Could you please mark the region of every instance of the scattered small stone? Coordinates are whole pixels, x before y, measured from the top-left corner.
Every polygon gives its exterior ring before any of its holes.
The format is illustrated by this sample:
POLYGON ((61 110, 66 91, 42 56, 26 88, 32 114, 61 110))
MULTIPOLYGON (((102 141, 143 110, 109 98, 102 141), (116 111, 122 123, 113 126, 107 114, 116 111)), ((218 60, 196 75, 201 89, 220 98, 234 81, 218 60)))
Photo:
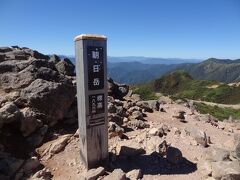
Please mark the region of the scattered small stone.
POLYGON ((109 138, 110 138, 114 137, 119 136, 119 138, 122 138, 124 131, 124 129, 119 126, 115 123, 113 122, 109 122, 108 127, 109 138))
POLYGON ((159 144, 158 149, 158 153, 162 156, 168 155, 167 154, 169 146, 166 141, 167 140, 164 140, 159 144))
POLYGON ((103 167, 99 167, 95 169, 91 169, 86 172, 82 174, 81 173, 81 177, 85 180, 95 180, 99 178, 97 177, 103 176, 105 172, 105 169, 103 167))
POLYGON ((42 180, 51 180, 52 179, 52 175, 49 169, 45 168, 35 173, 31 178, 31 179, 42 180))
POLYGON ((210 147, 211 148, 206 149, 205 158, 206 160, 211 161, 229 161, 230 159, 230 152, 226 150, 218 148, 214 148, 210 147))
POLYGON ((102 179, 104 180, 127 180, 126 175, 121 169, 115 169, 114 171, 107 176, 102 179))
POLYGON ((141 169, 134 169, 136 170, 129 171, 126 175, 126 177, 130 179, 131 180, 137 180, 142 178, 142 173, 141 169))
POLYGON ((150 125, 141 120, 133 120, 129 121, 127 125, 129 126, 127 127, 130 127, 134 129, 140 129, 149 128, 150 126, 150 125))

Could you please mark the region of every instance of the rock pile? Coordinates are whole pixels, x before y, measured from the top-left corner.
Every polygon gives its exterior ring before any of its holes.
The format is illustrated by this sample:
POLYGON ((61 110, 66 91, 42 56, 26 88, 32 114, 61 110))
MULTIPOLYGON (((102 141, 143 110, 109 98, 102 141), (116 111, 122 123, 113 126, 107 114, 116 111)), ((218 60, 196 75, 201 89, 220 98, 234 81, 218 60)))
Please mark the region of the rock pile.
MULTIPOLYGON (((71 124, 77 122, 77 114, 75 68, 71 61, 67 58, 61 59, 56 55, 50 57, 42 54, 34 50, 24 47, 13 46, 0 48, 0 142, 0 171, 5 179, 10 179, 14 177, 21 178, 29 176, 39 165, 39 161, 33 156, 35 148, 42 144, 50 129, 60 122, 71 124), (36 163, 30 171, 26 168, 33 158, 36 163)), ((154 107, 142 102, 138 102, 131 97, 127 100, 123 98, 129 93, 129 86, 115 83, 110 77, 108 80, 109 122, 109 131, 110 137, 118 136, 122 138, 126 127, 134 128, 132 129, 150 127, 144 120, 144 111, 153 111, 154 107)), ((70 137, 67 136, 59 140, 49 148, 47 148, 45 153, 51 158, 51 154, 57 153, 63 149, 70 137)), ((44 171, 37 176, 48 173, 44 171)))
POLYGON ((149 125, 144 118, 146 116, 145 112, 148 112, 159 111, 159 108, 160 104, 157 100, 149 101, 141 101, 141 99, 140 98, 136 99, 134 94, 126 97, 127 98, 123 98, 125 94, 129 91, 127 87, 121 95, 118 91, 118 97, 121 99, 113 98, 117 96, 108 96, 108 114, 109 126, 108 130, 109 132, 109 136, 112 137, 119 136, 121 139, 123 136, 123 134, 126 128, 134 130, 135 129, 142 129, 150 127, 149 125))
POLYGON ((62 60, 56 55, 50 57, 28 48, 15 46, 9 47, 0 48, 0 131, 1 159, 0 164, 6 163, 10 164, 0 171, 7 177, 11 177, 15 174, 19 167, 23 167, 21 174, 30 173, 26 167, 31 160, 31 153, 33 149, 41 144, 49 128, 53 126, 67 117, 72 105, 74 104, 76 93, 76 88, 72 82, 74 79, 74 66, 69 59, 62 60), (9 156, 12 156, 16 158, 9 162, 9 156), (26 158, 30 158, 29 160, 25 161, 26 158))

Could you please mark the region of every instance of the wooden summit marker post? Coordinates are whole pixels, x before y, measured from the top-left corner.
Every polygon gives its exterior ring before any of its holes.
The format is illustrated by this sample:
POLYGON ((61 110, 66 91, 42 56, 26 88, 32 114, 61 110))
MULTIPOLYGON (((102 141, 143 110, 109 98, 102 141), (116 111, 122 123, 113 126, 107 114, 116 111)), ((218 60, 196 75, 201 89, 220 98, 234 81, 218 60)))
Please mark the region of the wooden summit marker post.
POLYGON ((107 113, 107 51, 106 42, 107 38, 105 36, 97 35, 91 35, 83 34, 76 37, 75 38, 76 65, 77 87, 78 111, 78 118, 80 134, 80 155, 83 162, 88 169, 93 168, 104 162, 108 160, 108 133, 107 126, 108 128, 107 113))

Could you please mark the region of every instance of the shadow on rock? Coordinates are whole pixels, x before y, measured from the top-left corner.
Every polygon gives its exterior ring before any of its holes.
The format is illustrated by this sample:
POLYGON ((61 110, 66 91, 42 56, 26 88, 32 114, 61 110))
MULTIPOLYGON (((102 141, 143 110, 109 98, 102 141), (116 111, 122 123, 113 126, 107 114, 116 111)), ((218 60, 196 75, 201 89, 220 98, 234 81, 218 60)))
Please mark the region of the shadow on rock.
MULTIPOLYGON (((129 152, 130 152, 128 156, 126 154, 122 155, 118 155, 110 154, 110 169, 114 169, 119 168, 123 170, 124 172, 128 172, 135 169, 139 169, 142 171, 143 175, 159 175, 182 174, 186 174, 191 173, 197 170, 197 168, 196 164, 190 161, 183 157, 181 151, 178 149, 173 147, 169 147, 167 156, 165 157, 161 156, 159 153, 155 152, 149 155, 143 154, 145 152, 139 152, 139 150, 137 149, 129 148, 129 152)), ((123 148, 126 149, 126 147, 123 148)))

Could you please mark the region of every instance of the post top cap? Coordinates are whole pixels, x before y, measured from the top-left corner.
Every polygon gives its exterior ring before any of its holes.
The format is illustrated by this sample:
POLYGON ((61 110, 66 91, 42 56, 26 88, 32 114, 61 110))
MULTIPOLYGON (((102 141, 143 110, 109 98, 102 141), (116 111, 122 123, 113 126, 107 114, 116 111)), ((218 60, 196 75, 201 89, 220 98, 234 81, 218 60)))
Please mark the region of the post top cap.
POLYGON ((77 36, 74 38, 74 41, 85 40, 89 39, 96 40, 106 40, 107 38, 107 37, 103 35, 93 34, 81 34, 77 36))

